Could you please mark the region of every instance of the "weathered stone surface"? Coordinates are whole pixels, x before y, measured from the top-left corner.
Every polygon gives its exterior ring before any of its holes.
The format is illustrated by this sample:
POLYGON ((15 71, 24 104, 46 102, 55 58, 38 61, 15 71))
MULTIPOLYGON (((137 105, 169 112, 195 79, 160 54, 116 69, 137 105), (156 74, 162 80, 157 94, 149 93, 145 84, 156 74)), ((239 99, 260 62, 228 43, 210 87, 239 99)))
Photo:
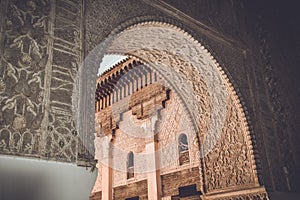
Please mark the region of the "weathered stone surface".
MULTIPOLYGON (((263 2, 259 1, 219 2, 206 0, 196 1, 189 0, 185 1, 165 0, 167 1, 129 0, 120 1, 104 0, 99 1, 93 0, 53 0, 41 1, 1 0, 0 23, 0 52, 1 56, 0 79, 0 154, 30 156, 69 162, 77 162, 81 165, 88 164, 92 158, 91 154, 92 136, 88 135, 94 131, 94 120, 84 115, 74 117, 72 111, 79 105, 77 100, 81 96, 91 97, 86 103, 93 107, 95 73, 101 59, 94 63, 94 69, 87 69, 84 81, 89 82, 80 94, 77 79, 82 60, 114 30, 117 34, 132 25, 145 21, 154 21, 165 22, 178 26, 192 34, 194 38, 202 43, 220 64, 233 85, 244 109, 249 125, 254 156, 260 185, 265 185, 269 191, 298 191, 299 185, 299 133, 299 103, 300 99, 298 69, 299 57, 299 18, 296 3, 263 2)), ((203 130, 207 129, 206 121, 210 118, 209 113, 205 113, 199 126, 203 130)), ((192 87, 197 91, 206 91, 195 83, 194 79, 189 79, 194 83, 192 87)), ((204 102, 199 109, 205 109, 210 106, 204 102)), ((200 142, 205 135, 199 135, 200 142)), ((154 50, 151 55, 156 59, 154 50)), ((195 78, 196 74, 188 74, 195 78)))
POLYGON ((1 70, 3 75, 1 79, 1 115, 4 119, 1 124, 1 152, 7 154, 38 157, 62 161, 75 162, 77 154, 78 139, 70 132, 75 131, 74 120, 72 116, 72 108, 71 99, 74 81, 81 58, 80 50, 81 46, 81 4, 75 4, 69 1, 48 1, 2 1, 6 15, 1 25, 2 29, 1 33, 2 41, 1 46, 3 53, 1 59, 1 70), (63 14, 73 15, 70 19, 63 14))
POLYGON ((43 139, 43 119, 45 115, 45 94, 48 89, 44 87, 47 74, 46 66, 49 61, 48 54, 48 39, 44 36, 49 33, 48 25, 49 23, 49 16, 51 11, 49 2, 40 3, 28 2, 25 4, 18 1, 3 1, 2 5, 6 6, 5 17, 2 23, 2 41, 1 46, 2 50, 1 65, 1 80, 2 84, 1 101, 1 111, 2 120, 0 129, 1 153, 8 154, 30 156, 39 157, 43 148, 42 137, 43 139))
MULTIPOLYGON (((195 2, 188 2, 166 1, 176 9, 176 16, 168 12, 169 17, 173 19, 172 24, 183 23, 183 27, 192 33, 195 38, 202 42, 222 65, 232 82, 239 96, 246 111, 247 119, 251 122, 250 127, 251 134, 260 183, 265 184, 268 189, 273 190, 280 188, 279 190, 287 190, 287 185, 283 169, 284 163, 288 163, 291 173, 298 177, 295 166, 299 166, 299 160, 296 155, 295 142, 300 140, 295 131, 295 127, 298 123, 294 121, 297 117, 299 112, 295 103, 299 97, 299 93, 292 82, 297 83, 296 73, 290 73, 291 71, 297 72, 295 67, 299 56, 296 56, 297 52, 292 50, 291 46, 295 46, 290 42, 298 40, 293 37, 287 39, 285 32, 289 32, 275 25, 277 21, 282 21, 287 20, 292 24, 297 24, 299 20, 293 21, 296 12, 292 12, 284 17, 280 17, 280 13, 287 11, 290 6, 285 6, 280 10, 278 4, 270 5, 266 3, 257 3, 251 4, 246 2, 222 4, 226 9, 219 10, 219 5, 206 1, 201 1, 199 4, 203 12, 199 12, 198 7, 195 2), (279 60, 279 62, 272 62, 271 70, 273 74, 284 74, 285 78, 278 83, 276 83, 277 91, 281 91, 281 99, 290 99, 280 103, 278 101, 271 103, 269 90, 267 85, 273 84, 275 79, 268 81, 266 69, 270 68, 267 60, 279 60), (295 106, 286 106, 294 109, 284 112, 289 113, 283 118, 290 118, 283 126, 277 125, 278 121, 272 122, 274 118, 273 114, 273 104, 277 110, 286 110, 287 108, 282 109, 278 104, 292 105, 290 103, 295 106), (292 146, 284 145, 287 148, 282 148, 281 152, 285 152, 286 156, 282 157, 283 162, 279 162, 275 161, 279 154, 283 155, 274 146, 278 143, 282 143, 280 138, 282 131, 282 127, 290 127, 283 131, 289 135, 283 138, 295 138, 295 140, 284 140, 284 144, 289 144, 292 146), (290 62, 287 60, 292 60, 290 65, 288 74, 282 71, 284 64, 290 62), (261 52, 266 52, 265 44, 269 44, 273 46, 272 51, 266 53, 262 56, 261 52), (282 41, 279 43, 264 40, 267 34, 271 39, 278 38, 272 41, 282 41), (287 88, 294 88, 296 93, 290 95, 287 88), (295 149, 292 153, 282 149, 295 149), (279 39, 281 34, 284 34, 284 41, 279 39), (206 25, 210 31, 206 32, 203 25, 206 25), (181 15, 180 11, 184 12, 187 16, 181 15), (285 55, 282 54, 279 49, 283 49, 285 55), (285 89, 279 89, 288 84, 285 89), (273 15, 277 20, 272 20, 273 15), (270 14, 275 11, 276 15, 270 14), (232 12, 229 10, 235 10, 236 12, 232 12), (192 17, 189 22, 188 17, 192 17), (287 48, 277 48, 280 46, 287 48), (273 72, 275 68, 278 72, 273 72), (259 13, 258 15, 252 13, 259 13)), ((167 14, 169 6, 164 7, 164 3, 159 3, 154 7, 167 14)), ((272 99, 277 100, 279 96, 272 92, 272 99)), ((147 21, 147 19, 140 18, 138 21, 147 21)), ((285 116, 282 112, 275 115, 285 116)), ((296 177, 292 182, 296 186, 296 177)), ((287 30, 291 30, 290 26, 286 25, 287 30)), ((128 24, 133 23, 134 20, 127 23, 128 24)), ((97 40, 100 38, 94 37, 93 39, 97 40)), ((161 20, 168 22, 168 19, 161 20)), ((124 25, 125 28, 130 25, 124 25)), ((292 179, 291 175, 287 175, 292 179)))

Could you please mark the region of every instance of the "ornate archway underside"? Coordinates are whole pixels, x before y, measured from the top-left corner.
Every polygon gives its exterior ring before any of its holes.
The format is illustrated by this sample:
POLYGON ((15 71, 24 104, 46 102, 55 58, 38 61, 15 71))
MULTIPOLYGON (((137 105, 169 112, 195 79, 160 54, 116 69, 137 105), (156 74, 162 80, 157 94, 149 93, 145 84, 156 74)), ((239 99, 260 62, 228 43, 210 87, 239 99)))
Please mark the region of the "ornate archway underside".
MULTIPOLYGON (((171 25, 158 23, 144 23, 133 26, 116 35, 112 36, 110 45, 105 53, 116 53, 126 55, 131 55, 140 59, 147 64, 165 78, 170 88, 176 92, 189 115, 200 143, 202 180, 203 199, 234 199, 238 198, 247 199, 257 198, 258 199, 263 199, 267 198, 264 188, 259 185, 250 134, 245 115, 240 102, 230 82, 218 64, 206 49, 189 35, 183 31, 171 25)), ((94 111, 92 106, 88 109, 81 107, 79 111, 93 116, 94 111)), ((81 105, 83 102, 94 101, 94 99, 82 94, 85 99, 80 99, 81 105)), ((86 81, 88 89, 94 90, 94 83, 91 81, 86 81)), ((80 81, 85 80, 86 77, 81 77, 80 81)), ((93 105, 93 103, 84 105, 93 105)), ((88 63, 86 66, 91 67, 88 63)))

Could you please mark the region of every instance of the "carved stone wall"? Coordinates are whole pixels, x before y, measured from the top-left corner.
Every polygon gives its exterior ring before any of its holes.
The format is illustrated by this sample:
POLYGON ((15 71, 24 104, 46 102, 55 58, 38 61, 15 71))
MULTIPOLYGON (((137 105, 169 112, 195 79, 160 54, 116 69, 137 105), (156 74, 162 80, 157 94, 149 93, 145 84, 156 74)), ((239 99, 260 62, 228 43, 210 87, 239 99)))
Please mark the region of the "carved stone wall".
POLYGON ((197 134, 197 138, 200 143, 201 154, 199 154, 205 164, 201 168, 204 180, 202 184, 204 195, 209 195, 212 193, 245 189, 260 187, 259 186, 255 163, 251 138, 245 115, 240 102, 230 82, 224 73, 210 54, 189 36, 178 28, 156 22, 139 24, 126 30, 114 38, 107 52, 116 52, 122 54, 128 53, 137 57, 144 61, 155 70, 166 80, 169 88, 179 95, 179 101, 188 114, 188 120, 195 126, 192 126, 197 134), (183 47, 177 44, 185 44, 183 47))
POLYGON ((48 39, 44 37, 48 32, 49 16, 51 12, 50 6, 50 2, 46 2, 39 4, 32 2, 23 3, 16 1, 10 1, 6 2, 2 2, 6 7, 6 17, 2 24, 3 28, 2 36, 3 40, 2 46, 1 73, 1 116, 1 152, 7 154, 18 154, 25 155, 40 156, 43 149, 43 144, 41 143, 44 133, 42 125, 42 121, 45 115, 45 94, 48 90, 44 86, 46 78, 46 67, 48 60, 48 39))
POLYGON ((81 16, 82 12, 81 1, 48 0, 44 1, 8 1, 4 0, 0 2, 2 7, 1 30, 1 58, 0 97, 1 101, 0 114, 1 125, 0 130, 0 152, 4 154, 26 156, 70 162, 76 162, 78 141, 72 115, 72 104, 71 99, 74 81, 81 58, 81 16))
MULTIPOLYGON (((196 40, 201 42, 218 61, 232 83, 244 109, 248 121, 258 174, 259 183, 265 185, 269 191, 296 191, 299 186, 299 144, 299 105, 298 75, 299 52, 299 17, 295 3, 280 4, 265 2, 232 1, 218 2, 208 0, 194 1, 126 0, 121 1, 105 0, 98 1, 94 0, 49 0, 41 1, 1 0, 0 25, 0 51, 1 57, 0 78, 0 154, 27 156, 75 162, 76 156, 79 164, 87 164, 91 158, 85 147, 92 143, 87 134, 79 142, 77 136, 83 131, 94 132, 93 109, 90 113, 92 117, 84 115, 72 117, 71 111, 72 107, 78 107, 77 99, 83 96, 91 95, 91 102, 81 102, 93 105, 93 92, 96 73, 101 58, 93 63, 93 67, 87 68, 83 88, 79 89, 74 77, 78 77, 79 63, 100 43, 111 33, 116 34, 137 23, 152 20, 169 23, 187 30, 196 40), (288 187, 287 178, 290 179, 291 188, 288 187), (280 162, 274 159, 279 157, 280 162)), ((199 128, 204 131, 206 127, 204 122, 199 128)), ((205 115, 201 119, 208 120, 211 116, 205 115)), ((199 135, 201 142, 204 136, 199 135)), ((192 86, 196 91, 198 86, 192 86)), ((99 55, 104 52, 98 51, 99 55)))
POLYGON ((50 130, 46 140, 51 142, 51 148, 45 148, 50 150, 50 157, 55 157, 61 160, 75 162, 75 161, 79 162, 86 157, 81 155, 81 150, 79 147, 82 142, 78 136, 77 130, 76 130, 72 113, 72 91, 77 89, 73 86, 78 69, 82 60, 81 56, 82 47, 81 43, 82 37, 82 29, 81 25, 82 15, 82 0, 64 1, 57 0, 59 1, 55 1, 55 19, 52 24, 53 28, 53 41, 51 74, 47 75, 50 79, 49 104, 48 130, 50 130))
MULTIPOLYGON (((258 167, 261 175, 260 181, 264 184, 269 191, 286 191, 293 190, 299 186, 299 174, 296 169, 299 164, 299 158, 295 154, 300 150, 294 147, 300 142, 296 129, 297 130, 299 110, 294 101, 299 101, 299 90, 294 88, 298 81, 296 64, 299 60, 299 52, 294 44, 298 44, 295 34, 299 33, 299 28, 294 28, 299 22, 298 18, 294 16, 296 12, 293 3, 280 6, 276 3, 271 5, 265 2, 255 6, 249 3, 245 3, 246 10, 245 21, 249 23, 243 28, 249 33, 243 35, 247 44, 254 51, 248 52, 245 56, 245 64, 247 67, 247 74, 252 77, 249 81, 249 93, 252 98, 244 99, 245 103, 249 105, 252 100, 252 107, 247 106, 249 114, 252 118, 252 127, 255 131, 256 142, 255 149, 259 150, 260 162, 258 167), (255 16, 251 13, 258 13, 255 16), (282 23, 282 27, 277 25, 282 23)), ((246 89, 241 89, 242 94, 246 89)))
POLYGON ((250 186, 255 187, 259 186, 257 176, 255 172, 257 167, 251 162, 251 157, 253 157, 253 151, 251 145, 251 141, 247 126, 243 120, 243 113, 237 109, 235 97, 232 96, 228 99, 226 120, 222 130, 223 134, 213 150, 204 158, 205 164, 204 170, 205 178, 205 184, 207 192, 224 191, 224 188, 237 187, 248 187, 250 186))
MULTIPOLYGON (((168 22, 183 28, 188 31, 209 50, 222 66, 235 88, 245 111, 253 144, 259 180, 260 184, 264 184, 271 191, 287 191, 286 177, 294 179, 293 183, 296 188, 299 175, 296 171, 299 161, 296 156, 299 151, 295 144, 299 143, 299 138, 296 133, 299 110, 296 103, 300 96, 296 86, 298 82, 296 74, 299 48, 294 48, 299 40, 295 36, 300 31, 296 28, 299 21, 295 9, 297 7, 294 3, 282 5, 265 2, 223 2, 219 4, 212 1, 203 0, 199 2, 191 1, 145 1, 146 5, 136 2, 144 13, 140 15, 139 10, 135 16, 131 13, 123 17, 126 22, 121 25, 116 22, 120 21, 120 9, 116 10, 117 16, 113 19, 108 19, 110 23, 119 25, 114 33, 121 31, 133 24, 154 19, 158 21, 168 22), (273 111, 275 107, 279 116, 284 116, 285 126, 275 125, 273 111), (143 9, 149 5, 160 11, 160 17, 149 17, 154 12, 143 9), (279 164, 275 160, 279 154, 286 155, 279 164), (291 146, 289 148, 282 148, 280 152, 276 149, 277 145, 283 147, 291 146), (288 176, 283 172, 284 165, 288 170, 288 176), (272 45, 271 51, 265 49, 266 45, 272 45), (275 94, 280 95, 281 102, 277 102, 278 98, 275 94), (272 68, 267 64, 272 59, 272 68), (132 19, 126 21, 128 15, 132 19), (261 32, 262 27, 268 27, 261 32), (277 92, 268 92, 275 89, 277 92), (269 40, 264 39, 269 36, 269 40), (272 89, 266 85, 271 85, 272 89), (270 80, 270 71, 272 75, 270 80), (282 139, 282 137, 291 139, 282 139), (289 145, 280 145, 284 143, 289 145)), ((110 27, 102 25, 98 27, 89 27, 94 30, 101 28, 108 35, 110 27)), ((89 40, 96 42, 102 41, 102 36, 96 37, 95 33, 89 40)), ((89 22, 95 25, 92 21, 96 19, 95 15, 90 15, 89 22)), ((88 52, 96 45, 87 48, 88 52)), ((104 8, 102 14, 106 13, 104 8)))

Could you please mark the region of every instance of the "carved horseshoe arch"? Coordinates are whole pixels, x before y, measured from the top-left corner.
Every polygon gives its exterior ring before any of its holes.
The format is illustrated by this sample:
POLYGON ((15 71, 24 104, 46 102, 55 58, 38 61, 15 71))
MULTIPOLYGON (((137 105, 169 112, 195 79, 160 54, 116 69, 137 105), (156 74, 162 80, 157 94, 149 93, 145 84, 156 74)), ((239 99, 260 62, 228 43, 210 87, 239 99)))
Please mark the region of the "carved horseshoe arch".
POLYGON ((151 67, 166 79, 171 89, 176 92, 189 115, 199 139, 202 164, 203 182, 203 192, 207 195, 217 193, 221 191, 247 190, 257 188, 252 193, 261 194, 265 194, 264 189, 261 190, 259 185, 249 129, 243 108, 235 91, 232 85, 222 69, 210 53, 197 41, 190 35, 179 28, 169 24, 157 22, 147 22, 133 25, 119 33, 111 35, 103 44, 99 45, 89 54, 81 68, 79 79, 79 95, 79 99, 73 98, 75 101, 79 101, 79 111, 76 107, 74 112, 82 115, 77 114, 77 126, 80 132, 88 132, 93 133, 94 123, 94 109, 93 105, 94 97, 86 94, 94 94, 95 77, 96 71, 95 64, 99 63, 99 52, 109 54, 119 54, 133 56, 140 59, 151 67))

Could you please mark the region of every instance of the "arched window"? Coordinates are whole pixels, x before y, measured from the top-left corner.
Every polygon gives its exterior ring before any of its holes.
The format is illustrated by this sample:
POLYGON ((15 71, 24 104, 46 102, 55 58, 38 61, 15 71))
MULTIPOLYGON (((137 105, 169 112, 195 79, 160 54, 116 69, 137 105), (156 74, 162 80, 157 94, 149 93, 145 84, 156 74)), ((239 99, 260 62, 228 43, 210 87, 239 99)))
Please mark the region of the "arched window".
POLYGON ((134 156, 133 152, 129 152, 127 162, 127 179, 133 178, 134 176, 134 156))
POLYGON ((178 142, 179 159, 179 165, 181 165, 189 163, 189 151, 188 142, 186 134, 180 134, 178 142))

